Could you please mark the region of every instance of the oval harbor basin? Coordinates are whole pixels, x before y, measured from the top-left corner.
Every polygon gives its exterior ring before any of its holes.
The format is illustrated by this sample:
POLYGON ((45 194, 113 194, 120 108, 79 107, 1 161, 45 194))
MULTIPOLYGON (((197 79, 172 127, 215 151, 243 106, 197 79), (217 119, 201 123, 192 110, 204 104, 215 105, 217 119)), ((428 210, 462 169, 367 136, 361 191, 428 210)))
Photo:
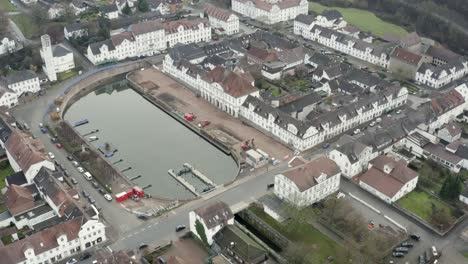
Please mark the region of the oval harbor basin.
MULTIPOLYGON (((97 148, 107 143, 114 149, 118 150, 112 157, 106 158, 112 163, 117 162, 114 166, 123 171, 128 168, 123 174, 131 179, 139 175, 133 182, 140 187, 146 187, 145 192, 155 196, 176 199, 194 198, 196 194, 168 173, 168 170, 173 169, 176 175, 183 170, 183 163, 188 163, 208 178, 217 186, 233 180, 236 176, 238 168, 232 157, 227 155, 148 101, 128 86, 125 80, 105 85, 86 95, 70 106, 63 117, 73 125, 80 120, 87 119, 89 123, 75 128, 82 136, 99 128, 99 132, 86 136, 87 139, 95 140, 90 143, 97 148)), ((209 190, 209 186, 193 173, 186 171, 179 176, 199 193, 209 190)))

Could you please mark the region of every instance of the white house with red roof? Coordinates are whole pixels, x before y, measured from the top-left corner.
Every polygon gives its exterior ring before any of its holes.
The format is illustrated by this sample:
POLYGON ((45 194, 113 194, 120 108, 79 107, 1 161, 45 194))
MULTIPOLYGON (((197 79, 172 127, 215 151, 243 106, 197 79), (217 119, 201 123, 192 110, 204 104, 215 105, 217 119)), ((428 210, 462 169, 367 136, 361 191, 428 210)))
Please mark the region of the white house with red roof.
POLYGON ((217 29, 222 33, 227 35, 231 35, 239 33, 239 17, 232 12, 228 10, 222 9, 209 4, 205 4, 204 11, 208 17, 210 24, 212 28, 217 29))
POLYGON ((51 170, 55 170, 54 163, 48 159, 44 152, 42 142, 35 140, 29 140, 28 136, 18 131, 13 131, 11 135, 8 138, 5 144, 5 150, 11 166, 15 172, 22 171, 28 183, 31 183, 42 167, 45 167, 51 170))
POLYGON ((324 156, 318 158, 306 163, 293 168, 275 176, 274 194, 281 199, 300 207, 309 205, 318 202, 334 192, 338 191, 340 183, 341 171, 335 162, 324 156))
POLYGON ((391 203, 395 202, 416 188, 418 180, 418 173, 407 167, 407 163, 403 159, 397 160, 392 157, 384 155, 381 155, 370 161, 368 170, 363 175, 359 177, 359 185, 364 189, 386 202, 391 203))
POLYGON ((0 248, 1 262, 11 264, 34 264, 55 263, 74 255, 78 254, 91 247, 99 244, 107 240, 105 229, 105 225, 98 220, 94 219, 88 219, 85 217, 79 217, 43 230, 25 238, 0 248))
POLYGON ((308 1, 304 0, 231 0, 232 10, 245 16, 262 22, 268 24, 274 24, 279 22, 291 20, 295 19, 299 14, 308 14, 308 1))

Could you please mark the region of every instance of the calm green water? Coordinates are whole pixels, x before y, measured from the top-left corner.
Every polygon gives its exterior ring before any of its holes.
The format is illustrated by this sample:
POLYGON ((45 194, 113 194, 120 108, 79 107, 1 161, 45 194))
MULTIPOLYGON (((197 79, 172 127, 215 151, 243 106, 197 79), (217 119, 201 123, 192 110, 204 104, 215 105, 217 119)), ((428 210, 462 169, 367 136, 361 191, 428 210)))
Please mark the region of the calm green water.
MULTIPOLYGON (((144 187, 150 184, 153 185, 145 191, 158 196, 173 198, 189 198, 195 196, 169 175, 167 171, 171 169, 177 170, 181 169, 183 163, 188 162, 217 184, 222 184, 234 179, 237 169, 235 162, 231 157, 226 155, 153 105, 127 86, 124 82, 117 82, 102 87, 82 98, 70 107, 64 116, 71 124, 85 118, 91 123, 76 128, 79 133, 85 134, 96 129, 101 130, 92 136, 96 136, 100 139, 91 143, 97 147, 105 142, 109 142, 117 148, 118 152, 109 160, 114 161, 125 160, 115 165, 122 170, 131 166, 131 170, 124 173, 131 178, 138 175, 143 176, 133 181, 138 185, 144 187)), ((200 190, 204 187, 196 178, 186 174, 185 178, 200 190)))

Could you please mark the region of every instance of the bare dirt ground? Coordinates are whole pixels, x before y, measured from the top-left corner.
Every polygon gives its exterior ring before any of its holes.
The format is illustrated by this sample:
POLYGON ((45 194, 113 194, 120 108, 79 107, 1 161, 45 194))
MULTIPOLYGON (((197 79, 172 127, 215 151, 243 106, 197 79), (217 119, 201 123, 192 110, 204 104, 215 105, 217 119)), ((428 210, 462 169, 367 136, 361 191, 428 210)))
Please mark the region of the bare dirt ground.
POLYGON ((183 113, 192 113, 198 117, 194 122, 198 123, 204 120, 208 120, 212 123, 204 128, 208 133, 220 137, 220 141, 226 141, 235 150, 239 150, 242 143, 247 140, 254 139, 256 147, 261 149, 273 157, 281 160, 286 156, 291 157, 292 151, 288 148, 255 128, 245 125, 239 120, 218 109, 208 102, 203 99, 198 97, 191 91, 165 74, 154 68, 149 68, 142 71, 135 71, 131 78, 135 83, 148 85, 148 83, 152 83, 155 89, 149 89, 149 93, 183 113))

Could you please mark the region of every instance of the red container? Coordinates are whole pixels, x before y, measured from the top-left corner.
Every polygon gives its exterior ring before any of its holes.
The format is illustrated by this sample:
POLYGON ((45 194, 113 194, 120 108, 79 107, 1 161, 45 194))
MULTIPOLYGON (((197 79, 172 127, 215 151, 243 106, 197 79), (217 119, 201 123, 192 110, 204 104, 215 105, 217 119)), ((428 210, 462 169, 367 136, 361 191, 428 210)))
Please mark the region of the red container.
POLYGON ((187 114, 184 114, 184 118, 188 121, 190 122, 194 120, 195 118, 195 116, 189 113, 185 113, 187 114))
POLYGON ((128 193, 126 192, 122 192, 115 195, 116 202, 117 201, 118 202, 122 202, 128 199, 129 197, 128 193))

